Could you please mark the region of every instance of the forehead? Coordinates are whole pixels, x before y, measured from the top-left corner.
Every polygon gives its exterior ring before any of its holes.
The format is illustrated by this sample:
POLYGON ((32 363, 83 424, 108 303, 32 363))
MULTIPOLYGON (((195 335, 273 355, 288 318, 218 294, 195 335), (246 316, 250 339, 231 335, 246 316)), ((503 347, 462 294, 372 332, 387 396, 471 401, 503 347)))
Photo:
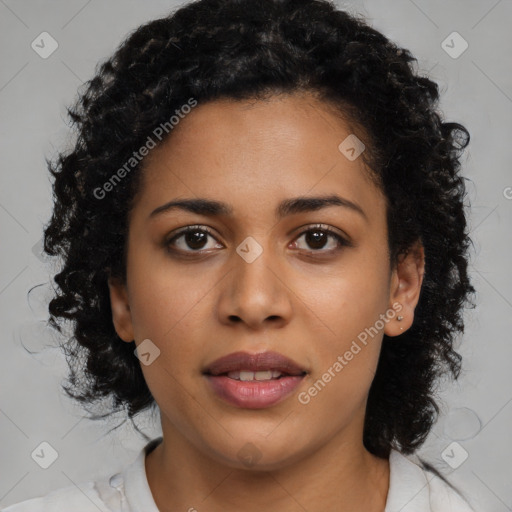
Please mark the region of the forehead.
POLYGON ((139 191, 141 205, 147 209, 181 196, 192 197, 209 197, 233 203, 238 199, 241 204, 251 203, 263 206, 289 197, 316 194, 341 193, 357 202, 374 203, 381 194, 370 179, 362 158, 349 159, 339 146, 354 136, 360 140, 365 136, 354 132, 351 124, 335 113, 332 107, 307 94, 274 96, 268 99, 251 101, 217 100, 198 105, 175 126, 167 139, 149 153, 144 162, 142 185, 139 191))

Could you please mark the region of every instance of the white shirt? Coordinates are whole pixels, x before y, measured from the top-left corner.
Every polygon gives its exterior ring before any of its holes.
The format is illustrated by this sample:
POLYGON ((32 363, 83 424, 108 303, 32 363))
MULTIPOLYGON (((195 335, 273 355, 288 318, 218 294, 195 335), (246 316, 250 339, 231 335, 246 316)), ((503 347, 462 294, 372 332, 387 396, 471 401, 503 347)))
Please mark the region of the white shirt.
MULTIPOLYGON (((30 499, 4 508, 1 512, 99 512, 159 512, 152 495, 145 472, 145 456, 162 441, 162 436, 152 440, 143 447, 134 461, 120 472, 105 478, 78 484, 80 489, 74 486, 63 487, 43 496, 30 499)), ((441 479, 430 472, 425 471, 417 464, 397 451, 391 450, 389 459, 390 465, 390 484, 384 512, 476 512, 464 500, 441 479)), ((191 503, 191 509, 201 510, 200 503, 191 503)))

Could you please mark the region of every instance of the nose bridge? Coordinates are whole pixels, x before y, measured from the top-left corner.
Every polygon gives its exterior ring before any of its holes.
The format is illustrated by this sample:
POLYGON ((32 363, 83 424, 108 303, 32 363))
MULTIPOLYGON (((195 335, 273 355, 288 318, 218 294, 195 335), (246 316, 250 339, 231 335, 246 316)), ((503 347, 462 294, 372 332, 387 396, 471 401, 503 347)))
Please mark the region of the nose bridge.
POLYGON ((283 281, 282 272, 279 271, 280 266, 272 245, 263 241, 263 236, 258 239, 249 236, 239 244, 233 257, 231 276, 229 283, 230 290, 228 294, 229 300, 223 302, 221 314, 227 318, 239 317, 242 321, 255 326, 260 324, 270 317, 287 317, 290 311, 290 304, 283 281))
POLYGON ((234 270, 235 274, 234 283, 238 294, 244 296, 244 300, 252 299, 256 301, 261 294, 260 300, 262 300, 266 294, 275 294, 275 278, 276 270, 272 267, 276 267, 276 258, 270 245, 264 241, 261 235, 258 240, 250 235, 240 243, 236 250, 237 255, 234 259, 234 270))

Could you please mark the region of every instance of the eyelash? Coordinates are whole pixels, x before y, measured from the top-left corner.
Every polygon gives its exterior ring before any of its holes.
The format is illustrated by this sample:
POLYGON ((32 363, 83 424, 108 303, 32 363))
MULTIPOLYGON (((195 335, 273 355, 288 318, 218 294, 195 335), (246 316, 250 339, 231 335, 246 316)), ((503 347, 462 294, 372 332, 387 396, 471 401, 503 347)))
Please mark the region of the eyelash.
MULTIPOLYGON (((298 234, 295 240, 297 240, 304 235, 311 232, 319 231, 336 239, 339 245, 338 248, 329 250, 313 249, 308 252, 313 253, 323 253, 328 254, 340 250, 341 247, 352 247, 353 244, 336 232, 327 226, 316 224, 309 227, 298 234)), ((177 232, 172 237, 167 239, 164 244, 170 252, 185 254, 201 254, 201 250, 184 251, 174 249, 171 247, 176 240, 190 232, 202 232, 207 234, 216 240, 216 239, 212 231, 207 226, 201 226, 196 225, 192 226, 188 226, 177 232)))

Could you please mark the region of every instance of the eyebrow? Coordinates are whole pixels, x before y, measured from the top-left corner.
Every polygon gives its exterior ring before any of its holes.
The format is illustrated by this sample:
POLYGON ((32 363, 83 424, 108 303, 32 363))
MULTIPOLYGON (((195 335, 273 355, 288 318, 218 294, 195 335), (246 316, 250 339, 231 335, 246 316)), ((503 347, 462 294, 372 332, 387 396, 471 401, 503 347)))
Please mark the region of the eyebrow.
MULTIPOLYGON (((276 207, 275 216, 278 220, 287 216, 300 213, 319 210, 327 207, 336 206, 346 208, 358 213, 368 222, 368 217, 362 208, 356 203, 340 196, 335 194, 331 195, 314 197, 310 196, 303 196, 284 200, 276 207)), ((228 204, 214 200, 203 198, 195 198, 193 199, 181 199, 173 200, 160 206, 153 210, 149 216, 150 219, 155 217, 162 213, 177 209, 205 216, 230 216, 233 212, 233 208, 228 204)))

